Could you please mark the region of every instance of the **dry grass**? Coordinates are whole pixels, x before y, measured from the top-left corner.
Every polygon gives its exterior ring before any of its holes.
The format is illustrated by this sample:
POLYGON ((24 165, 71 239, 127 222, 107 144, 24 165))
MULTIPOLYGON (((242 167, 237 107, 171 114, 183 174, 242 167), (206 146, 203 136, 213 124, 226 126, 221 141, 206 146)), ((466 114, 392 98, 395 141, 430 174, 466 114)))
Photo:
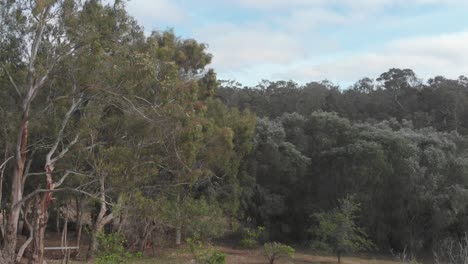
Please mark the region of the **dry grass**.
MULTIPOLYGON (((232 264, 263 264, 267 263, 265 258, 262 255, 260 250, 242 250, 223 247, 219 249, 227 254, 227 263, 232 264)), ((274 263, 283 264, 287 263, 306 264, 326 264, 337 263, 336 258, 332 257, 320 256, 300 252, 296 253, 293 261, 282 261, 281 259, 274 263)), ((397 262, 385 260, 368 259, 364 258, 350 257, 343 257, 341 261, 342 264, 398 264, 397 262)))
MULTIPOLYGON (((186 250, 180 249, 165 249, 160 252, 158 256, 153 258, 144 258, 132 261, 128 264, 189 264, 191 259, 186 250)), ((227 254, 226 263, 231 264, 267 264, 266 260, 262 255, 260 250, 252 250, 236 249, 228 247, 217 247, 223 252, 227 254)), ((328 264, 337 263, 336 258, 332 257, 321 256, 300 252, 296 253, 293 261, 281 260, 274 263, 281 264, 291 263, 300 264, 328 264)), ((398 262, 380 259, 351 257, 342 257, 342 264, 398 264, 398 262)), ((56 264, 61 263, 60 261, 49 261, 48 263, 56 264)), ((72 262, 72 264, 83 264, 86 262, 72 262)), ((87 262, 91 264, 93 262, 87 262)))

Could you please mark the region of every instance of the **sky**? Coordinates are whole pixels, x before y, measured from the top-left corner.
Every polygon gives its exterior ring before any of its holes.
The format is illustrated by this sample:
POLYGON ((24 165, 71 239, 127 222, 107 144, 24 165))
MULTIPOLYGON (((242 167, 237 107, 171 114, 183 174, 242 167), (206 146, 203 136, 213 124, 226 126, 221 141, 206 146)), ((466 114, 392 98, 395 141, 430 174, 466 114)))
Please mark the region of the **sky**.
POLYGON ((327 79, 341 86, 347 86, 364 77, 375 78, 392 67, 413 69, 420 78, 425 79, 438 75, 453 78, 463 75, 468 76, 468 0, 130 0, 127 4, 130 14, 136 18, 146 31, 172 29, 182 38, 193 38, 208 45, 208 50, 214 57, 211 66, 218 74, 218 79, 235 80, 245 85, 255 85, 263 79, 274 80, 291 80, 302 83, 327 79))

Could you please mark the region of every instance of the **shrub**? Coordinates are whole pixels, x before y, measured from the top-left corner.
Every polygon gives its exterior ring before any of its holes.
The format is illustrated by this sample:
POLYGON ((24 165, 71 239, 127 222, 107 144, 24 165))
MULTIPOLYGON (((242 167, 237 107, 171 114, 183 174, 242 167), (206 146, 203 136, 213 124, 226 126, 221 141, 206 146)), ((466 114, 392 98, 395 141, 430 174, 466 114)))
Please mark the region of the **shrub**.
POLYGON ((266 243, 263 248, 263 255, 268 259, 270 264, 274 264, 274 261, 281 258, 286 258, 290 259, 293 258, 295 251, 292 247, 277 242, 273 242, 271 243, 266 243))
POLYGON ((196 238, 188 238, 186 241, 189 247, 189 249, 194 258, 196 264, 226 264, 225 258, 226 258, 225 254, 217 250, 212 247, 205 247, 199 239, 195 237, 196 238))
POLYGON ((96 260, 96 264, 112 264, 127 263, 132 258, 138 256, 138 254, 132 254, 127 251, 124 246, 125 240, 121 234, 117 233, 108 234, 100 233, 97 237, 99 245, 98 250, 98 254, 96 260))
POLYGON ((399 263, 406 264, 420 264, 420 262, 418 262, 416 256, 413 254, 409 252, 408 251, 406 246, 402 252, 397 252, 397 253, 392 250, 391 251, 391 252, 399 263))
POLYGON ((240 240, 240 245, 245 248, 253 248, 257 246, 258 245, 258 241, 265 229, 264 227, 257 227, 256 229, 246 228, 245 227, 244 232, 241 241, 240 240))
POLYGON ((468 263, 468 234, 465 234, 461 239, 451 238, 450 237, 440 241, 435 244, 435 247, 433 252, 434 254, 435 263, 440 264, 444 263, 449 264, 468 263))

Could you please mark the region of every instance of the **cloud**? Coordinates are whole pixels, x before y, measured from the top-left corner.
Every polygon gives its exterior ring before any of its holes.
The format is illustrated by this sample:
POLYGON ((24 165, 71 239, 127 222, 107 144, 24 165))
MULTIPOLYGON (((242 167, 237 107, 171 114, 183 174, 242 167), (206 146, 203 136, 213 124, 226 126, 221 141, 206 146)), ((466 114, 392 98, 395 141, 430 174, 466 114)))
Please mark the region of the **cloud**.
POLYGON ((274 79, 293 79, 303 82, 325 78, 344 83, 351 83, 364 76, 375 77, 392 67, 413 68, 422 78, 442 73, 448 77, 456 77, 461 74, 468 74, 467 25, 463 19, 464 11, 468 4, 468 0, 280 0, 200 0, 196 2, 177 0, 133 0, 128 3, 128 9, 146 28, 151 30, 156 26, 174 26, 177 32, 185 32, 184 37, 192 37, 209 45, 209 50, 214 56, 212 67, 216 69, 221 78, 233 78, 248 84, 254 84, 263 78, 274 79), (459 33, 440 34, 451 30, 459 33), (407 37, 421 35, 423 37, 407 37))
POLYGON ((339 5, 354 9, 363 8, 382 8, 392 6, 402 6, 406 7, 410 6, 433 5, 465 5, 468 3, 464 0, 410 0, 412 1, 404 0, 290 0, 286 1, 282 0, 228 0, 232 5, 236 5, 245 8, 249 8, 263 10, 302 8, 319 7, 335 5, 339 5))
POLYGON ((139 21, 147 26, 151 23, 160 22, 175 24, 182 24, 183 22, 187 22, 188 18, 187 10, 182 7, 172 0, 135 0, 127 2, 127 7, 130 13, 139 20, 139 21))
POLYGON ((278 71, 276 76, 293 78, 304 81, 318 80, 325 79, 338 80, 347 83, 353 82, 365 76, 371 77, 375 77, 389 69, 394 67, 403 68, 411 68, 421 77, 426 78, 441 75, 452 78, 468 74, 468 45, 468 32, 457 32, 444 35, 419 37, 402 39, 393 41, 383 48, 377 51, 345 56, 326 62, 313 65, 300 65, 292 66, 285 72, 278 71))
POLYGON ((243 25, 225 24, 215 25, 204 28, 196 33, 197 38, 209 44, 209 49, 214 55, 213 65, 218 68, 224 70, 233 70, 255 64, 286 64, 292 62, 305 54, 305 49, 300 40, 283 31, 273 29, 269 26, 264 24, 260 23, 256 24, 243 25))

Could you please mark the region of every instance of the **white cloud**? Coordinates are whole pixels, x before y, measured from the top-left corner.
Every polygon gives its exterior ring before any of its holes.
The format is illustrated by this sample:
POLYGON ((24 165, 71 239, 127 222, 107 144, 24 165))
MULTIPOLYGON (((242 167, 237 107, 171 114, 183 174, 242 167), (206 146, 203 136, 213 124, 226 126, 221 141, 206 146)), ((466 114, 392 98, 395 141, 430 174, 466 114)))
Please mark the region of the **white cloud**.
POLYGON ((290 0, 286 1, 282 0, 230 0, 231 4, 247 8, 266 10, 293 8, 316 7, 320 7, 334 5, 340 5, 355 9, 360 8, 382 8, 392 6, 408 6, 431 5, 467 5, 467 0, 290 0))
POLYGON ((179 24, 187 21, 188 18, 187 11, 182 7, 172 0, 132 0, 127 3, 127 6, 130 13, 135 17, 142 23, 146 24, 150 21, 163 21, 169 23, 179 24))
POLYGON ((320 29, 320 27, 333 25, 331 26, 343 25, 356 20, 354 15, 340 14, 324 8, 302 8, 293 10, 286 16, 280 16, 276 21, 281 25, 287 30, 291 32, 307 32, 307 31, 320 29))
POLYGON ((354 55, 345 56, 328 62, 312 65, 290 66, 288 70, 284 72, 278 71, 277 76, 293 78, 304 81, 319 80, 324 79, 339 80, 346 83, 353 82, 365 76, 374 77, 390 68, 396 67, 401 68, 411 68, 421 77, 425 78, 432 77, 436 75, 444 75, 451 78, 455 78, 461 75, 468 75, 468 39, 468 32, 458 32, 445 35, 410 38, 393 41, 381 50, 354 55))
POLYGON ((197 10, 190 9, 188 2, 171 0, 133 0, 128 3, 129 11, 149 29, 162 23, 173 24, 177 29, 183 28, 196 39, 209 45, 209 51, 214 54, 213 65, 221 77, 233 78, 252 84, 263 78, 276 79, 294 79, 300 81, 327 79, 350 83, 364 76, 374 77, 392 67, 411 68, 424 78, 441 73, 451 78, 468 72, 468 31, 442 35, 399 39, 384 43, 385 39, 394 39, 408 31, 413 34, 430 27, 438 19, 445 19, 447 14, 442 11, 437 13, 438 8, 433 8, 431 12, 415 12, 421 7, 429 5, 454 8, 468 5, 468 0, 273 0, 199 0, 197 10), (220 16, 213 16, 223 21, 210 21, 210 12, 231 13, 232 8, 237 18, 228 18, 224 19, 220 16), (195 24, 198 10, 206 11, 203 23, 195 24), (390 13, 386 10, 395 8, 406 10, 402 13, 390 13), (237 16, 246 10, 249 15, 245 20, 237 16), (406 15, 409 10, 415 15, 406 15), (344 43, 349 39, 353 44, 344 43), (372 40, 369 45, 366 39, 372 40))
POLYGON ((209 44, 209 49, 214 55, 213 65, 219 69, 226 70, 233 70, 255 64, 284 64, 291 63, 298 58, 305 54, 305 50, 299 39, 295 38, 286 32, 275 30, 268 26, 263 24, 238 25, 228 24, 212 25, 200 30, 196 34, 198 39, 209 44))

